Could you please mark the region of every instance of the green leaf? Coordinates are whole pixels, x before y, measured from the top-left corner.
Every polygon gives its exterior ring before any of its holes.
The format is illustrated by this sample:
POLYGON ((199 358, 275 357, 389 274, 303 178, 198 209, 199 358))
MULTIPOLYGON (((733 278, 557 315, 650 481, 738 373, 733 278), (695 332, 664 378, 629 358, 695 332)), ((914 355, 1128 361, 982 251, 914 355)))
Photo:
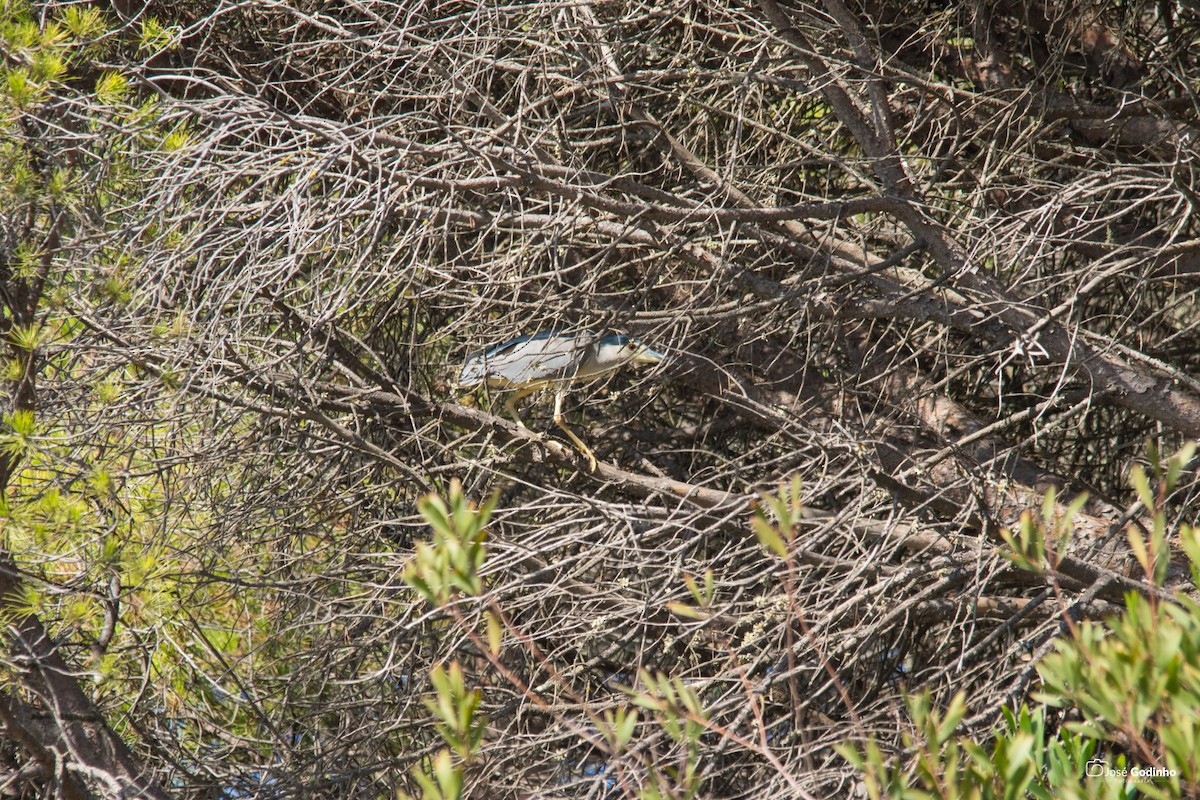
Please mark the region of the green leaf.
POLYGON ((712 614, 704 610, 695 608, 687 604, 676 601, 668 601, 667 606, 667 610, 674 615, 689 619, 701 621, 707 620, 712 618, 712 614))
POLYGON ((71 5, 63 9, 60 19, 62 26, 72 39, 94 39, 104 34, 107 28, 103 14, 99 8, 94 6, 85 6, 71 5))
POLYGON ((1126 537, 1137 560, 1144 572, 1148 576, 1152 574, 1152 567, 1148 550, 1145 541, 1135 525, 1131 524, 1126 527, 1126 537))
POLYGON ((430 494, 418 501, 418 511, 436 534, 447 537, 452 534, 452 528, 447 508, 441 498, 434 494, 430 494))
POLYGON ((28 68, 19 68, 9 69, 4 72, 5 84, 5 89, 10 104, 18 109, 22 109, 41 99, 44 91, 36 82, 32 80, 28 68))
POLYGON ((1197 442, 1193 440, 1184 444, 1178 452, 1170 458, 1167 467, 1166 482, 1167 490, 1171 492, 1178 484, 1178 480, 1182 472, 1192 460, 1196 452, 1197 442))
POLYGON ((109 71, 102 74, 97 80, 95 88, 95 93, 98 101, 107 105, 112 105, 122 102, 128 93, 128 81, 120 74, 114 71, 109 71))
POLYGON ((457 800, 461 797, 463 782, 461 770, 453 764, 450 750, 442 749, 434 759, 433 769, 442 797, 448 800, 457 800))
POLYGON ((1054 487, 1050 487, 1046 492, 1043 498, 1042 511, 1042 518, 1048 527, 1053 525, 1055 520, 1056 495, 1056 491, 1054 487))
MULTIPOLYGON (((1032 771, 1032 752, 1035 744, 1031 735, 1024 733, 1018 733, 1009 740, 1006 747, 1006 762, 1004 766, 1004 778, 1011 783, 1020 783, 1018 776, 1023 773, 1032 771)), ((1023 793, 1024 786, 1020 786, 1020 793, 1023 793)))
POLYGON ((179 26, 163 26, 156 17, 147 16, 142 18, 138 49, 142 53, 151 55, 175 49, 178 45, 181 33, 179 26))
POLYGON ((500 655, 503 640, 504 628, 503 623, 499 615, 489 609, 485 614, 488 644, 490 652, 495 656, 500 655))
POLYGON ((1153 510, 1156 506, 1154 495, 1151 490, 1148 477, 1141 465, 1134 465, 1131 471, 1131 482, 1140 500, 1147 510, 1153 510))
POLYGON ((67 66, 59 55, 51 51, 42 50, 34 55, 30 71, 30 78, 40 85, 44 85, 61 81, 67 73, 67 66))
POLYGON ((635 705, 651 711, 661 711, 666 708, 666 704, 658 698, 645 693, 639 693, 631 696, 631 702, 635 705))
POLYGON ((1179 531, 1179 541, 1190 563, 1193 584, 1200 585, 1200 528, 1184 525, 1179 531))
POLYGON ((788 549, 782 537, 774 526, 769 523, 764 517, 757 515, 751 519, 752 528, 761 546, 769 552, 773 553, 782 559, 787 559, 788 549))
POLYGON ((163 138, 159 146, 160 150, 166 153, 173 153, 184 149, 191 143, 192 139, 191 133, 186 126, 180 125, 168 132, 163 138))
POLYGON ((623 749, 631 739, 636 729, 639 719, 638 713, 634 708, 627 711, 622 709, 618 711, 616 731, 616 739, 619 747, 623 749))
POLYGON ((36 324, 31 325, 15 325, 11 327, 8 333, 9 342, 16 348, 28 352, 35 350, 42 342, 42 327, 36 324))
POLYGON ((36 418, 34 412, 30 410, 18 410, 4 416, 5 426, 9 428, 13 434, 23 437, 32 437, 36 431, 36 418))
POLYGON ((953 698, 950 705, 937 728, 936 737, 934 743, 937 747, 948 741, 967 712, 967 707, 964 693, 960 691, 953 698))

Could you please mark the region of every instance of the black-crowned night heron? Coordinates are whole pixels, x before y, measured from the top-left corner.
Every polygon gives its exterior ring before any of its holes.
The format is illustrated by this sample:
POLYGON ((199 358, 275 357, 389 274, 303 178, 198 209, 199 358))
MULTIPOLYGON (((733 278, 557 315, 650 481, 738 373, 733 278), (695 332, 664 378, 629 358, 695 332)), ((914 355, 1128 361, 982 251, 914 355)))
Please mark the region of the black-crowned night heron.
POLYGON ((623 335, 600 336, 588 331, 551 330, 512 339, 469 355, 464 362, 458 381, 459 387, 466 388, 486 383, 490 387, 516 390, 505 403, 505 408, 520 427, 526 428, 516 409, 516 403, 544 387, 553 386, 555 390, 554 421, 588 459, 590 470, 594 472, 598 463, 592 450, 563 423, 562 416, 563 400, 570 384, 581 382, 631 363, 660 363, 665 357, 630 337, 623 335))

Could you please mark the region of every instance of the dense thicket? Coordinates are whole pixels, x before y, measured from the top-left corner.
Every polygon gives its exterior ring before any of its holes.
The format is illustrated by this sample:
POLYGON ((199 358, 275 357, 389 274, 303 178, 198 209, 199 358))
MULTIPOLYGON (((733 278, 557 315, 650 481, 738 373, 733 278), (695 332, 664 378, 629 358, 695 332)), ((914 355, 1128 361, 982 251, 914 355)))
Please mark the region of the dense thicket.
MULTIPOLYGON (((62 71, 36 71, 73 4, 6 5, 4 139, 6 189, 0 280, 8 363, 4 463, 9 687, 0 698, 11 793, 169 792, 198 797, 391 797, 443 740, 426 705, 433 666, 457 661, 489 724, 465 771, 471 797, 636 797, 657 779, 665 795, 822 797, 851 791, 859 778, 832 746, 870 736, 899 749, 906 691, 971 695, 967 732, 985 733, 1005 702, 1026 697, 1039 659, 1073 619, 1112 612, 1128 590, 1154 593, 1127 555, 1123 527, 1144 520, 1126 477, 1149 443, 1166 453, 1200 434, 1200 232, 1196 214, 1200 16, 1192 2, 595 3, 193 2, 148 5, 119 0, 74 34, 62 71), (522 431, 485 392, 464 403, 452 385, 465 354, 487 344, 550 327, 625 332, 670 355, 663 367, 627 371, 570 394, 567 418, 602 460, 595 474, 550 424, 548 403, 533 404, 522 431), (400 579, 416 540, 429 536, 416 501, 457 478, 478 501, 498 492, 484 569, 489 607, 503 609, 506 644, 490 662, 476 637, 485 605, 431 610, 400 579), (645 719, 618 758, 588 732, 643 684, 642 669, 694 689, 712 725, 689 745, 645 719), (1017 569, 999 554, 1000 532, 1052 487, 1060 499, 1090 493, 1058 568, 1044 576, 1017 569), (784 560, 765 552, 750 529, 753 499, 796 476, 807 511, 784 560), (50 652, 68 668, 71 709, 59 704, 50 652), (42 95, 13 100, 13 76, 25 70, 42 95), (83 740, 107 742, 95 759, 77 752, 83 740)), ((1171 528, 1198 515, 1188 473, 1165 503, 1171 528)))

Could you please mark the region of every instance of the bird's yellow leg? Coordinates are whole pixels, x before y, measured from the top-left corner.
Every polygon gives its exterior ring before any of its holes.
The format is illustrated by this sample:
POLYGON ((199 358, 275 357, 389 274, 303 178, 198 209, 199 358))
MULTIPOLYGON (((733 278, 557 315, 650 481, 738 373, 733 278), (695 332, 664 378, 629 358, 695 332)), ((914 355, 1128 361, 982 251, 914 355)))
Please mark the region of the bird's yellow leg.
POLYGON ((519 427, 526 430, 529 430, 521 418, 517 410, 516 405, 518 402, 535 393, 542 387, 535 386, 521 389, 513 393, 505 403, 505 407, 509 414, 519 427))
POLYGON ((597 460, 595 455, 591 449, 563 422, 562 415, 562 404, 566 391, 558 390, 555 395, 554 420, 555 424, 562 429, 577 447, 589 460, 589 472, 595 472, 597 468, 597 460))

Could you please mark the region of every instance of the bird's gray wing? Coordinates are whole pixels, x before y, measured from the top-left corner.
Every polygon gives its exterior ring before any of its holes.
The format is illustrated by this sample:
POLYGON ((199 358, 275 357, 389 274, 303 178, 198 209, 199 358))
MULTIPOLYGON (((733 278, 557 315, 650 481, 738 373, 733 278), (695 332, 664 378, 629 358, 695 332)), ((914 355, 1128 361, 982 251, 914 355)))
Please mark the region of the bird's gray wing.
POLYGON ((573 374, 584 356, 588 340, 577 336, 540 335, 529 338, 497 353, 485 357, 488 375, 497 377, 516 386, 543 380, 550 380, 568 377, 573 374))
POLYGON ((484 381, 492 372, 490 366, 518 346, 539 336, 548 335, 551 331, 544 334, 527 335, 511 339, 499 344, 473 352, 466 357, 459 376, 458 385, 464 387, 476 385, 484 381))
POLYGON ((495 380, 516 385, 568 376, 573 373, 591 336, 589 331, 581 335, 556 329, 518 337, 471 354, 465 359, 458 381, 459 386, 472 386, 488 380, 495 380))
POLYGON ((469 387, 480 383, 484 380, 485 370, 485 363, 482 357, 484 353, 480 352, 468 356, 461 369, 457 382, 458 387, 469 387))

